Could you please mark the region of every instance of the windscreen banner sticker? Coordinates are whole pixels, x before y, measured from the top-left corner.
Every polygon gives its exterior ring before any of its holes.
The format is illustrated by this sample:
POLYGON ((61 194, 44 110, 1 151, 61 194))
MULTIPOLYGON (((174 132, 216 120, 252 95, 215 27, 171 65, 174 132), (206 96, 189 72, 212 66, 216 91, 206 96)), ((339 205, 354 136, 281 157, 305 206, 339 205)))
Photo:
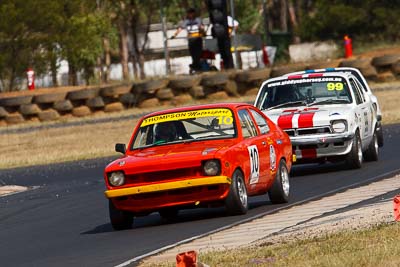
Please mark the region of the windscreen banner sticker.
POLYGON ((269 82, 268 87, 272 87, 279 86, 296 84, 309 83, 315 83, 330 82, 334 82, 338 83, 343 82, 343 78, 339 77, 321 77, 319 78, 308 78, 296 79, 286 80, 275 82, 270 83, 269 82))
POLYGON ((165 114, 160 115, 147 118, 143 120, 140 127, 143 127, 149 125, 163 122, 180 120, 200 118, 203 117, 210 117, 214 116, 218 117, 220 122, 226 124, 233 121, 232 114, 231 110, 227 109, 203 109, 201 110, 195 110, 180 112, 165 114))
POLYGON ((253 145, 248 147, 250 162, 250 182, 248 183, 253 184, 258 183, 259 179, 259 156, 258 149, 256 145, 253 145))

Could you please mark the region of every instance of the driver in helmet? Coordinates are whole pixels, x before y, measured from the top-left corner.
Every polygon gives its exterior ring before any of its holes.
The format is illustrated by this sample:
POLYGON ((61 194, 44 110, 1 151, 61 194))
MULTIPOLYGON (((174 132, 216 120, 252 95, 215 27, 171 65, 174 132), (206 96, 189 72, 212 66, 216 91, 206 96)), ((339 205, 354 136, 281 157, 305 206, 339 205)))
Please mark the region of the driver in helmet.
POLYGON ((155 140, 154 144, 158 144, 165 143, 177 140, 178 139, 177 130, 175 124, 172 122, 164 122, 156 125, 155 132, 155 140))

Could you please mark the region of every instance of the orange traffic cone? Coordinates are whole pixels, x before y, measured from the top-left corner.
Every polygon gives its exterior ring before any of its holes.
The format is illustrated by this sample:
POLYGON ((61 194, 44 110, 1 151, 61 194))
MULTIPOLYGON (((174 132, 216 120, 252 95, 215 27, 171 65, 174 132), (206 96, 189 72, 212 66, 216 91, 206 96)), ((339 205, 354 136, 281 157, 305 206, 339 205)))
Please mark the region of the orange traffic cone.
POLYGON ((395 197, 393 201, 394 211, 394 215, 395 221, 400 221, 400 195, 399 195, 395 196, 395 197))
POLYGON ((196 267, 197 259, 197 255, 196 251, 187 251, 189 252, 184 252, 176 255, 176 267, 196 267))

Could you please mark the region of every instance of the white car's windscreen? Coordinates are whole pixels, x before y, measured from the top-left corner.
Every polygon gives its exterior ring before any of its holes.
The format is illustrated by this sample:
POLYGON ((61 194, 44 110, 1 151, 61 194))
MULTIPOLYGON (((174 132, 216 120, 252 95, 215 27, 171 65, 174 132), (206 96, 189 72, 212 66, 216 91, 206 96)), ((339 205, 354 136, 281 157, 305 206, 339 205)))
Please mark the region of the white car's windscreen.
POLYGON ((266 109, 289 106, 305 105, 326 104, 347 103, 351 103, 352 99, 347 82, 341 77, 322 77, 320 78, 307 78, 287 80, 278 81, 265 84, 260 93, 256 106, 261 109, 266 109))

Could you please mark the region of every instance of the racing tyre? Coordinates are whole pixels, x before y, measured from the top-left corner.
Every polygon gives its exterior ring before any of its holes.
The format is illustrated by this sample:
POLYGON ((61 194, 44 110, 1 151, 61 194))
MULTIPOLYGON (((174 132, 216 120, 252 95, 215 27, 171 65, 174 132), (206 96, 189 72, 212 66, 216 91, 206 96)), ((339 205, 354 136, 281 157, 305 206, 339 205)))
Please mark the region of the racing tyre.
POLYGON ((30 104, 33 98, 33 96, 31 95, 28 95, 24 96, 20 96, 4 98, 0 98, 0 106, 9 107, 19 106, 25 104, 30 104))
POLYGON ((357 131, 353 140, 351 150, 347 156, 346 158, 346 162, 349 168, 354 169, 356 169, 361 168, 363 159, 363 155, 361 141, 360 137, 358 132, 357 131))
POLYGON ((7 117, 8 113, 4 108, 0 106, 0 118, 4 118, 7 117))
POLYGON ((133 220, 133 215, 128 212, 119 210, 115 208, 115 207, 111 200, 109 200, 109 213, 111 224, 114 230, 121 230, 128 229, 132 228, 133 220))
POLYGON ((287 203, 289 200, 290 187, 289 176, 289 172, 287 168, 285 160, 280 160, 279 167, 277 171, 276 177, 272 186, 268 191, 268 195, 272 203, 275 204, 287 203))
POLYGON ((235 170, 232 177, 232 182, 230 186, 230 191, 227 198, 226 197, 225 204, 226 208, 229 215, 237 215, 246 214, 248 209, 248 197, 243 174, 240 170, 235 170))
POLYGON ((383 131, 382 126, 380 126, 377 131, 377 133, 378 143, 379 147, 383 147, 384 143, 383 131))
POLYGON ((379 148, 377 131, 374 131, 373 137, 370 143, 366 152, 365 153, 365 159, 368 161, 377 161, 378 159, 379 148))
POLYGON ((49 93, 38 95, 35 96, 33 100, 34 103, 43 104, 49 103, 53 103, 59 101, 65 100, 65 98, 67 94, 66 92, 58 92, 54 93, 49 93))
POLYGON ((175 221, 177 219, 179 212, 179 210, 177 208, 173 207, 168 207, 170 208, 166 208, 159 211, 159 213, 162 218, 163 219, 167 221, 175 221))
POLYGON ((371 64, 377 67, 382 67, 389 66, 395 63, 400 59, 400 55, 396 54, 389 54, 391 55, 386 55, 375 57, 374 57, 371 64))

